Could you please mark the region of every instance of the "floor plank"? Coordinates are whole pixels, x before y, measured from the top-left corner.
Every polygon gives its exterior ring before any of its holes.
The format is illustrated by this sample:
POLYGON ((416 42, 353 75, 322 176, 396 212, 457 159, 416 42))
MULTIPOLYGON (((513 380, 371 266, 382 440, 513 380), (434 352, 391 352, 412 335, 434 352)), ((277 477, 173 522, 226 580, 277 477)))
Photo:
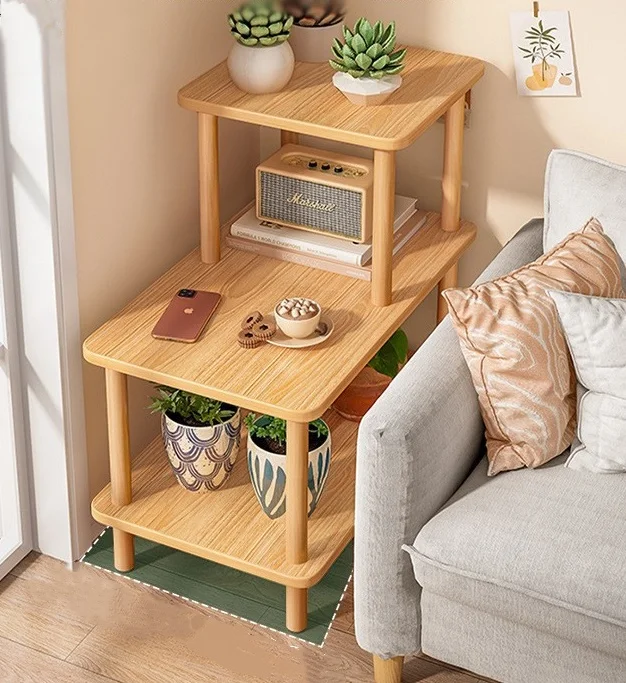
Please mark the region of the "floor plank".
MULTIPOLYGON (((61 630, 65 621, 93 626, 62 662, 34 652, 36 677, 20 677, 22 664, 13 662, 11 683, 42 681, 46 683, 106 683, 110 680, 122 683, 277 683, 373 683, 371 656, 359 648, 354 637, 353 604, 351 586, 323 649, 312 646, 287 636, 172 597, 124 578, 83 564, 71 573, 62 564, 48 558, 31 555, 11 574, 8 587, 0 583, 0 597, 18 582, 29 586, 28 594, 36 596, 39 605, 43 595, 54 593, 54 607, 61 630), (59 669, 60 665, 69 666, 68 673, 59 669)), ((480 683, 475 676, 451 669, 437 662, 415 657, 407 660, 402 683, 480 683)), ((15 645, 4 657, 21 659, 15 645)), ((22 620, 18 623, 17 636, 22 637, 21 630, 29 625, 22 620)), ((69 643, 58 654, 67 650, 69 643)))
POLYGON ((83 639, 92 629, 94 625, 76 617, 67 610, 65 596, 57 594, 54 590, 44 589, 36 583, 12 576, 7 576, 0 586, 0 636, 42 652, 64 659, 83 639))
POLYGON ((2 683, 111 683, 112 679, 91 673, 73 665, 9 640, 0 638, 0 674, 2 683))

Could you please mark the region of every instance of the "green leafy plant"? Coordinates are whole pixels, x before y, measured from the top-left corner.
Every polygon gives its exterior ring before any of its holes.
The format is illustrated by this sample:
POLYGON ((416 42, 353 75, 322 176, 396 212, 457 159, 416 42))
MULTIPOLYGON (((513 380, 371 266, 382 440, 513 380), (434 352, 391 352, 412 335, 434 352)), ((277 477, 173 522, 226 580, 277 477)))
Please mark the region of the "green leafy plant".
POLYGON ((533 65, 537 62, 541 61, 542 76, 542 80, 546 81, 546 72, 549 67, 548 59, 561 59, 565 52, 553 34, 557 31, 557 27, 545 28, 542 20, 539 20, 538 25, 526 31, 525 40, 529 47, 525 47, 519 46, 520 51, 524 53, 522 58, 529 59, 533 65))
POLYGON ((347 27, 343 26, 344 43, 335 38, 332 49, 334 58, 330 60, 330 64, 334 70, 347 73, 356 78, 370 77, 377 79, 400 73, 404 68, 404 61, 406 54, 406 48, 394 52, 396 41, 396 30, 394 21, 385 27, 381 20, 372 25, 366 18, 360 18, 352 31, 347 27))
POLYGON ((293 17, 280 9, 275 3, 268 0, 255 0, 245 4, 227 17, 233 36, 242 44, 249 47, 260 46, 273 46, 283 43, 289 38, 291 27, 294 21, 293 17))
MULTIPOLYGON (((268 440, 273 442, 283 449, 286 444, 286 421, 282 419, 266 415, 259 417, 253 413, 249 413, 244 420, 250 434, 259 438, 268 440)), ((321 418, 309 423, 309 439, 326 437, 329 432, 328 426, 321 418)))
POLYGON ((398 329, 371 360, 368 365, 381 374, 394 378, 399 372, 402 366, 406 363, 408 356, 408 339, 406 334, 402 329, 398 329))
POLYGON ((184 424, 190 426, 212 426, 228 421, 236 412, 232 407, 228 406, 219 401, 162 385, 156 385, 159 395, 152 397, 151 409, 152 413, 160 413, 173 415, 184 424))
POLYGON ((283 9, 294 17, 294 23, 299 26, 308 27, 321 27, 334 25, 342 21, 345 16, 345 4, 344 0, 283 0, 283 9))

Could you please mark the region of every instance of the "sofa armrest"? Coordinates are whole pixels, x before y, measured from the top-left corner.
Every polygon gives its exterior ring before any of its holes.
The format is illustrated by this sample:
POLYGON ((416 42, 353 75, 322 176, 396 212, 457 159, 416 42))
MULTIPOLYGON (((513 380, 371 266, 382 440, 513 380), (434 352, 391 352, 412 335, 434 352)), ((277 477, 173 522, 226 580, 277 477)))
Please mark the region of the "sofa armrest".
MULTIPOLYGON (((410 558, 401 549, 403 544, 411 544, 424 524, 443 506, 465 479, 481 453, 484 429, 476 393, 455 332, 448 315, 394 380, 360 424, 357 446, 355 543, 355 623, 357 640, 362 648, 383 658, 414 653, 420 649, 420 591, 411 568, 410 558)), ((477 282, 496 278, 538 258, 542 252, 542 220, 535 220, 528 224, 510 241, 477 282)))

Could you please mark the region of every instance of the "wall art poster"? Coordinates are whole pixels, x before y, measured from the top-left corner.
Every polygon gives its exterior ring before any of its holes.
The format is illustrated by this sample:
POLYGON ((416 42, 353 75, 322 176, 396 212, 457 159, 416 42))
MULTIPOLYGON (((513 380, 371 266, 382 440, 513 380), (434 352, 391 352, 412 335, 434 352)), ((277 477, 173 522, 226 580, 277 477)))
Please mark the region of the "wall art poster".
POLYGON ((532 12, 515 12, 511 14, 511 26, 518 93, 524 96, 578 96, 578 87, 569 17, 569 11, 541 11, 536 18, 532 12))

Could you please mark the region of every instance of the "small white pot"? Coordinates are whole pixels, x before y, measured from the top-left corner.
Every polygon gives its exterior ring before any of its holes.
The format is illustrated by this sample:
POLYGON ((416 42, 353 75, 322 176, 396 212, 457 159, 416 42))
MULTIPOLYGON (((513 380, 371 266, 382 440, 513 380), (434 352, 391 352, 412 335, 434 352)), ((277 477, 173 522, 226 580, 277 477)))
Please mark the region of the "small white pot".
POLYGON ((308 27, 293 25, 291 29, 290 41, 296 60, 300 62, 321 63, 328 62, 332 57, 332 46, 334 38, 343 39, 342 26, 342 21, 333 25, 320 27, 318 26, 308 27))
POLYGON ((268 47, 264 46, 247 47, 236 41, 230 52, 227 62, 227 66, 232 80, 243 91, 254 94, 264 94, 277 92, 283 89, 289 82, 293 74, 295 63, 294 54, 288 42, 268 47))
POLYGON ((238 408, 234 415, 226 422, 212 426, 194 427, 182 424, 174 419, 174 415, 166 414, 162 415, 162 433, 165 449, 173 471, 180 485, 191 492, 205 492, 217 490, 226 483, 234 467, 239 450, 241 425, 241 413, 238 408))
POLYGON ((386 76, 380 79, 368 78, 355 78, 348 73, 340 72, 336 72, 333 77, 333 83, 346 97, 351 102, 356 105, 363 106, 373 106, 381 104, 394 92, 402 85, 402 77, 398 75, 386 76))

